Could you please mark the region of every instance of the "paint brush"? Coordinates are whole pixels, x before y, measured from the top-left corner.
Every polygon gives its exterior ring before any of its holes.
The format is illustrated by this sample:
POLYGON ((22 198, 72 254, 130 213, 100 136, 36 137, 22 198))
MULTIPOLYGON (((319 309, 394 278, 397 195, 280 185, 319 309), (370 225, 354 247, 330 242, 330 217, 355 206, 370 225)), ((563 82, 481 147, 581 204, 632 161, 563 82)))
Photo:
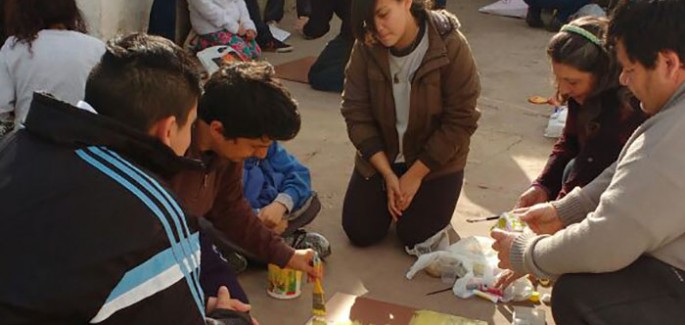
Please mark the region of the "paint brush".
POLYGON ((323 265, 320 258, 315 254, 314 261, 314 267, 321 276, 315 279, 314 278, 313 297, 312 314, 317 318, 326 316, 326 308, 325 304, 324 291, 322 283, 323 273, 323 265))
POLYGON ((465 220, 469 223, 474 223, 486 221, 496 220, 500 218, 500 215, 495 215, 493 216, 477 218, 468 218, 465 220))

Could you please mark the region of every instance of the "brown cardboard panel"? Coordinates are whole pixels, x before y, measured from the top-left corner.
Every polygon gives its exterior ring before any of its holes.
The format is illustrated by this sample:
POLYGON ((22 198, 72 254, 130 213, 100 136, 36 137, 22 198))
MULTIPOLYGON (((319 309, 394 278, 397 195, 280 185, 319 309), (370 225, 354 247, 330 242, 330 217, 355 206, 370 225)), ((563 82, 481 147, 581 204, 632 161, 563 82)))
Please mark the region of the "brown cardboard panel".
POLYGON ((307 56, 307 57, 277 65, 273 68, 275 68, 276 76, 281 79, 303 83, 308 84, 308 73, 311 67, 316 60, 316 57, 312 56, 307 56))
MULTIPOLYGON (((417 313, 430 313, 434 316, 440 316, 437 318, 444 318, 443 324, 469 324, 478 325, 487 324, 486 322, 466 319, 454 316, 425 311, 420 311, 412 307, 389 303, 369 298, 337 293, 330 299, 326 305, 328 313, 326 318, 327 324, 350 324, 351 320, 363 325, 404 325, 417 324, 416 319, 412 320, 417 313)), ((311 319, 307 324, 311 324, 311 319)))

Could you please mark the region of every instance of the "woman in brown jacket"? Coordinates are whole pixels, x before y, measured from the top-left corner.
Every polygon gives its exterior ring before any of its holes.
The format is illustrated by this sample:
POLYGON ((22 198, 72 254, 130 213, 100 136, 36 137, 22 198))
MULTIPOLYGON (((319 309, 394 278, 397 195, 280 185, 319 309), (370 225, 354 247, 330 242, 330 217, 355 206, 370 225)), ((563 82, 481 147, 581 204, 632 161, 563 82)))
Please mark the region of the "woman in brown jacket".
POLYGON ((421 0, 353 0, 351 21, 356 40, 347 68, 343 95, 342 112, 347 124, 348 134, 357 151, 354 171, 349 183, 343 206, 343 227, 353 244, 361 246, 371 245, 381 240, 387 233, 391 223, 395 222, 400 240, 409 248, 428 239, 449 225, 460 193, 471 136, 476 129, 479 116, 476 103, 480 90, 479 78, 471 51, 465 38, 459 31, 459 23, 455 17, 445 11, 429 11, 421 0))

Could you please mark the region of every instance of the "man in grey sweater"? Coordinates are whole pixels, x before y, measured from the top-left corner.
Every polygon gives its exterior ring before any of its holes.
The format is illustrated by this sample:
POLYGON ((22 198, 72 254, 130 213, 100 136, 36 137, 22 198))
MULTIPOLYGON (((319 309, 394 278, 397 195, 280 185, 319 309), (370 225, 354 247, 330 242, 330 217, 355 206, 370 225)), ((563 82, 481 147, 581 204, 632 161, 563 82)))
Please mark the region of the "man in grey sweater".
POLYGON ((552 309, 557 324, 685 324, 685 191, 685 42, 685 0, 636 0, 623 3, 618 7, 611 22, 607 39, 613 46, 623 70, 620 79, 642 102, 643 110, 652 116, 629 139, 616 162, 583 189, 576 188, 563 199, 531 207, 521 215, 535 233, 518 234, 496 231, 492 233, 499 255, 501 268, 509 269, 500 278, 497 285, 504 286, 524 274, 532 274, 541 278, 559 278, 553 290, 552 309))

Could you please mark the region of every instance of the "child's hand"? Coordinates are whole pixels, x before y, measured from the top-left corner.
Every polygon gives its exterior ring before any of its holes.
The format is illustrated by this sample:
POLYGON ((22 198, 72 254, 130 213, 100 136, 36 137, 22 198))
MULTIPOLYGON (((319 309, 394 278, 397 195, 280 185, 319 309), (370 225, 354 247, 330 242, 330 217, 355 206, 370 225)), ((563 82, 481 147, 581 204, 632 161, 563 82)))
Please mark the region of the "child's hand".
POLYGON ((257 35, 256 31, 252 30, 247 30, 245 36, 245 38, 249 41, 251 41, 255 39, 257 35))
POLYGON ((246 35, 246 31, 247 32, 245 28, 243 23, 240 23, 238 31, 238 35, 241 36, 242 36, 246 35))
POLYGON ((277 228, 282 222, 284 218, 287 211, 286 207, 282 204, 278 202, 272 202, 272 203, 260 209, 258 216, 265 226, 272 229, 277 228))

